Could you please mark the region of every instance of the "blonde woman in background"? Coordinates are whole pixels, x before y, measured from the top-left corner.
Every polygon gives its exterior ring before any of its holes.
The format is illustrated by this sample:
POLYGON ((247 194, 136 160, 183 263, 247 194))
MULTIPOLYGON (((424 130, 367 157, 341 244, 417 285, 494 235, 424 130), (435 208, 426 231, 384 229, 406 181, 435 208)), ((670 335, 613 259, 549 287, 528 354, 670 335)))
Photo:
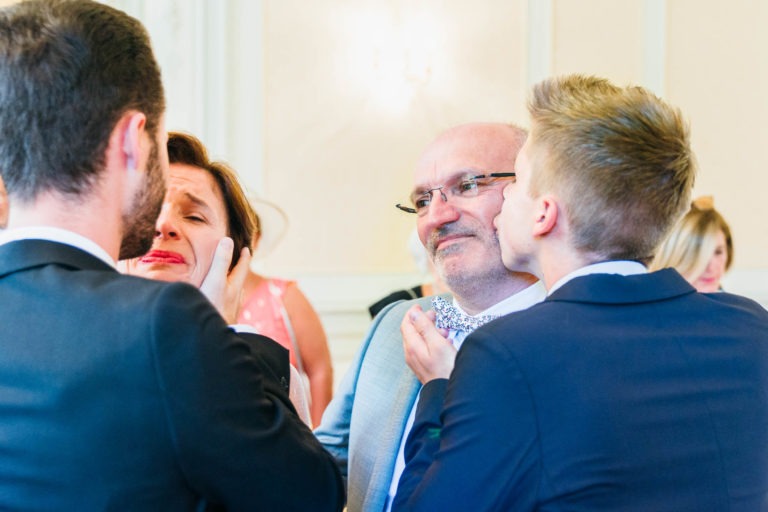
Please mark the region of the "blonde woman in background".
POLYGON ((693 202, 691 208, 668 236, 660 248, 651 266, 651 271, 669 267, 674 268, 700 292, 716 292, 721 290, 721 278, 732 265, 734 248, 730 228, 720 213, 715 210, 713 197, 704 195, 693 202))
MULTIPOLYGON (((333 385, 332 363, 326 335, 317 312, 299 288, 296 281, 261 275, 251 269, 243 287, 243 299, 237 323, 252 325, 259 333, 274 339, 289 350, 291 364, 298 369, 304 380, 308 392, 310 416, 313 425, 318 425, 325 409, 332 397, 333 385)), ((253 239, 254 258, 262 257, 276 245, 287 228, 287 217, 279 207, 262 199, 251 197, 250 202, 256 214, 256 229, 253 239)))

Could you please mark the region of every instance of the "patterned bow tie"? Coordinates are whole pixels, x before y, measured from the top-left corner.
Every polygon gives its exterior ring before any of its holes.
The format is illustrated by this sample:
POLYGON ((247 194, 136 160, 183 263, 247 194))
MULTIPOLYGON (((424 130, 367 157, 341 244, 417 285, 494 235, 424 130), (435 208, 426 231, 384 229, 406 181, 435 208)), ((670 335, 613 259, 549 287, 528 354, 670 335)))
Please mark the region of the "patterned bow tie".
POLYGON ((483 325, 499 317, 495 315, 485 315, 477 317, 470 316, 462 312, 444 299, 439 296, 432 299, 432 307, 436 313, 436 326, 439 328, 445 328, 469 333, 483 325))

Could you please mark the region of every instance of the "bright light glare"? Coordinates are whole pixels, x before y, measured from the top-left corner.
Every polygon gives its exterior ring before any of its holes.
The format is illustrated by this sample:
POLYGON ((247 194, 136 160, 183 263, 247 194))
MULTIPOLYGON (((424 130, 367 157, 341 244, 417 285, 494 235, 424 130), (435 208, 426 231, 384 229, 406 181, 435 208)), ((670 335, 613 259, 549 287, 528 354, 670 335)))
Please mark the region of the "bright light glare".
POLYGON ((408 108, 417 91, 428 86, 438 54, 441 34, 433 12, 430 16, 416 12, 407 12, 404 7, 396 20, 391 12, 349 12, 345 17, 344 44, 347 68, 343 72, 349 79, 349 83, 354 84, 378 107, 394 113, 402 112, 408 108))

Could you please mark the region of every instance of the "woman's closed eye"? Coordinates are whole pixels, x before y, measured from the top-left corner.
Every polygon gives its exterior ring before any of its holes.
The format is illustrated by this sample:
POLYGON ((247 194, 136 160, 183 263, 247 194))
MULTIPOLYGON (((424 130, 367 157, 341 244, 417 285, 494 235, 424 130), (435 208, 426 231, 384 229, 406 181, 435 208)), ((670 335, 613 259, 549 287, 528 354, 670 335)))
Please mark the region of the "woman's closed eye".
POLYGON ((207 223, 207 218, 206 220, 203 216, 196 214, 186 214, 183 218, 187 220, 194 223, 207 223))

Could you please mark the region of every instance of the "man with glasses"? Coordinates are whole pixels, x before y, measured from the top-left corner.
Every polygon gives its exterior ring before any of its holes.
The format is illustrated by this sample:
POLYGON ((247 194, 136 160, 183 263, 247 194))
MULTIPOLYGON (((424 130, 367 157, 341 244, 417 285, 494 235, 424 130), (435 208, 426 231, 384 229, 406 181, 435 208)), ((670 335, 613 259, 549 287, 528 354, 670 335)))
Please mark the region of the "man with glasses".
MULTIPOLYGON (((453 300, 438 299, 434 306, 437 311, 437 326, 430 324, 432 333, 448 337, 434 355, 432 370, 446 377, 450 374, 456 353, 465 337, 477 326, 496 317, 526 308, 542 300, 546 294, 543 287, 531 274, 508 271, 503 265, 493 219, 501 209, 503 188, 514 176, 515 158, 526 137, 525 131, 511 124, 475 123, 449 129, 430 144, 417 163, 409 205, 397 205, 402 210, 414 214, 420 238, 440 275, 453 295, 453 300)), ((405 364, 400 326, 406 311, 414 304, 427 310, 431 305, 431 297, 411 301, 402 301, 389 306, 376 317, 350 369, 326 412, 315 434, 336 459, 348 480, 348 509, 352 512, 389 510, 404 465, 403 446, 412 422, 421 382, 405 364)))
MULTIPOLYGON (((575 75, 545 80, 534 87, 530 102, 531 134, 516 159, 516 179, 505 186, 503 207, 496 220, 505 267, 538 275, 549 289, 546 301, 483 326, 471 335, 459 354, 449 381, 437 375, 422 387, 414 426, 406 445, 407 464, 393 509, 410 511, 702 511, 768 511, 768 312, 752 300, 726 293, 700 294, 672 268, 649 273, 645 267, 665 234, 688 207, 696 170, 687 127, 680 112, 641 87, 617 87, 603 79, 575 75)), ((442 339, 431 339, 429 318, 413 308, 402 326, 410 364, 442 339)))

